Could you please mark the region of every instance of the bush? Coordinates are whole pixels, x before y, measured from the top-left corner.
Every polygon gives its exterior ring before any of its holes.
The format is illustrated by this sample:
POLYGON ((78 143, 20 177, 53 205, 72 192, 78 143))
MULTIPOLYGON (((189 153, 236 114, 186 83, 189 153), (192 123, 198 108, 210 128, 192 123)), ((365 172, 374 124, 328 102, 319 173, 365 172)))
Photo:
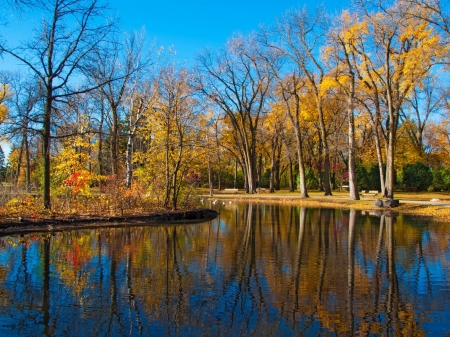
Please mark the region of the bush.
POLYGON ((366 168, 361 164, 357 164, 356 166, 356 170, 357 184, 359 190, 366 190, 370 189, 370 185, 369 181, 370 181, 368 172, 366 168))
POLYGON ((404 187, 413 186, 417 187, 421 190, 427 190, 432 185, 433 181, 433 174, 428 166, 420 162, 413 164, 408 164, 404 166, 400 177, 400 181, 404 187))
MULTIPOLYGON (((308 190, 310 189, 312 190, 319 189, 319 181, 317 176, 316 175, 315 171, 309 168, 306 168, 305 171, 306 186, 308 190)), ((296 185, 298 190, 300 190, 300 174, 298 174, 296 178, 296 185)))
POLYGON ((379 165, 377 164, 373 164, 369 167, 368 174, 368 184, 369 190, 378 190, 378 192, 381 188, 381 183, 379 165))
POLYGON ((450 167, 439 170, 432 170, 433 180, 432 184, 429 189, 433 191, 449 191, 450 189, 450 167))

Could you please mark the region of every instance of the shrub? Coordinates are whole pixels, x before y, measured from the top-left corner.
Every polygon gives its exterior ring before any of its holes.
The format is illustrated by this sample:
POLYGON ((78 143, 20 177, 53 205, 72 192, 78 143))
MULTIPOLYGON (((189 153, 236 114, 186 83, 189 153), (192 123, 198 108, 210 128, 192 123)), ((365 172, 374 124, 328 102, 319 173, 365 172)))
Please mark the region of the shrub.
POLYGON ((433 180, 432 184, 429 189, 433 191, 449 191, 450 189, 450 167, 439 170, 432 170, 433 180))
POLYGON ((413 164, 408 164, 404 166, 399 179, 403 186, 407 187, 408 186, 415 186, 422 190, 427 190, 432 185, 433 181, 433 175, 429 167, 424 164, 420 162, 413 164))
POLYGON ((365 190, 370 189, 369 177, 367 169, 361 164, 357 164, 356 166, 356 170, 357 184, 359 190, 365 190))
MULTIPOLYGON (((305 171, 305 175, 306 185, 307 189, 319 189, 319 181, 317 176, 316 175, 315 171, 310 168, 306 168, 305 171)), ((300 174, 298 174, 296 178, 296 185, 298 190, 300 190, 300 174)))
POLYGON ((370 190, 380 190, 381 186, 380 172, 378 164, 373 164, 369 167, 368 172, 368 186, 370 190))

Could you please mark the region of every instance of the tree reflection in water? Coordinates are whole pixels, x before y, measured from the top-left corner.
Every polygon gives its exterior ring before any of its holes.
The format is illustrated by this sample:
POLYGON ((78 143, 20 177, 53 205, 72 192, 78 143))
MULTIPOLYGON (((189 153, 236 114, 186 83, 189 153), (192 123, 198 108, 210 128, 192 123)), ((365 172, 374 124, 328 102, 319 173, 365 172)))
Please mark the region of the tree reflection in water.
POLYGON ((83 336, 193 335, 329 335, 410 335, 427 334, 444 335, 450 331, 449 285, 450 237, 448 225, 415 221, 401 216, 396 218, 388 215, 377 217, 355 211, 254 204, 220 205, 220 217, 210 222, 198 224, 117 228, 5 237, 0 239, 0 335, 17 336, 52 335, 83 336))

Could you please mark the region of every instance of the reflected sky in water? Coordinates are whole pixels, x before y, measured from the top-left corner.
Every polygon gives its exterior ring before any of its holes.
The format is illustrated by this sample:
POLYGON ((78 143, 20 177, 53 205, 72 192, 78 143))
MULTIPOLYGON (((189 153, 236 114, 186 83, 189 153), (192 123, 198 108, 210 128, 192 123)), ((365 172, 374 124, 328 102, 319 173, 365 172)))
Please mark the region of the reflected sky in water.
POLYGON ((221 217, 209 222, 198 224, 116 228, 4 237, 0 238, 0 336, 208 336, 212 335, 223 336, 365 335, 370 336, 416 335, 443 336, 450 334, 450 225, 416 220, 402 216, 394 217, 347 210, 309 209, 294 206, 238 204, 216 205, 221 217))

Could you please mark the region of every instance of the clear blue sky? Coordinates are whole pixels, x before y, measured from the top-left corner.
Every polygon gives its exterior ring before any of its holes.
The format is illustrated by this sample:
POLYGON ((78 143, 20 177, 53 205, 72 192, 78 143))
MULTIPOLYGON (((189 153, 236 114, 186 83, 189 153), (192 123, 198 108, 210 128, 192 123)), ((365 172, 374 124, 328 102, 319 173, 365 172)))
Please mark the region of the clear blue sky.
MULTIPOLYGON (((179 61, 187 60, 192 62, 196 53, 207 47, 215 48, 223 46, 227 40, 235 32, 248 33, 258 28, 259 24, 269 25, 275 21, 275 17, 279 17, 289 9, 294 8, 300 8, 306 5, 312 9, 319 3, 312 0, 297 1, 293 0, 242 0, 214 1, 200 0, 148 1, 140 0, 134 1, 110 0, 110 4, 115 7, 121 20, 121 26, 123 31, 138 30, 144 26, 150 39, 156 38, 157 44, 166 47, 173 45, 179 56, 179 61)), ((322 2, 329 12, 333 14, 349 6, 349 1, 340 1, 326 0, 322 2)))
MULTIPOLYGON (((260 24, 269 25, 275 22, 275 18, 282 16, 288 9, 306 7, 313 9, 318 4, 322 3, 331 14, 335 14, 349 7, 350 0, 339 1, 327 0, 318 3, 313 0, 259 0, 230 0, 226 1, 202 0, 162 0, 158 1, 132 0, 109 0, 109 4, 120 19, 120 27, 123 32, 135 31, 145 27, 149 40, 155 39, 158 46, 168 47, 173 46, 177 53, 179 62, 186 60, 192 63, 197 53, 208 47, 213 49, 224 46, 226 42, 235 32, 246 33, 256 30, 260 24)), ((12 20, 8 28, 0 26, 0 35, 8 40, 11 45, 17 45, 16 40, 27 40, 33 27, 39 27, 40 13, 34 13, 29 17, 18 22, 12 20)), ((0 69, 13 70, 19 62, 6 56, 0 62, 0 69)))

